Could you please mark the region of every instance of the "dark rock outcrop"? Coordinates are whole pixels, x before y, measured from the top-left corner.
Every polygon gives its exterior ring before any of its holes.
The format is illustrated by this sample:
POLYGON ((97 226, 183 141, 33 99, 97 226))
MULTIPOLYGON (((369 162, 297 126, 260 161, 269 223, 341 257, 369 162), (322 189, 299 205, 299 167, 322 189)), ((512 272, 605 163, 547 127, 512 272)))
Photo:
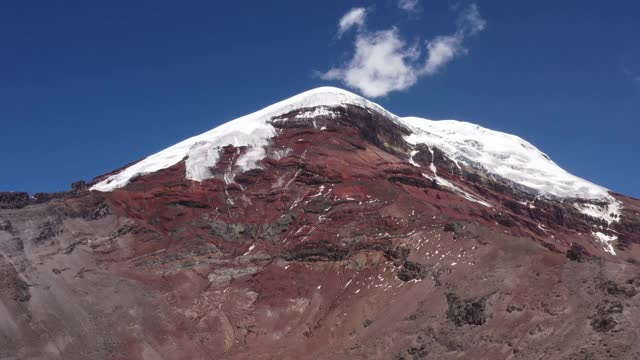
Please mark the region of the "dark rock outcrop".
POLYGON ((16 209, 21 208, 31 203, 31 198, 28 193, 24 192, 0 192, 0 209, 16 209))
POLYGON ((448 293, 446 296, 448 305, 447 318, 457 326, 471 325, 476 326, 483 325, 487 320, 486 308, 485 307, 486 299, 484 298, 462 299, 453 293, 448 293))

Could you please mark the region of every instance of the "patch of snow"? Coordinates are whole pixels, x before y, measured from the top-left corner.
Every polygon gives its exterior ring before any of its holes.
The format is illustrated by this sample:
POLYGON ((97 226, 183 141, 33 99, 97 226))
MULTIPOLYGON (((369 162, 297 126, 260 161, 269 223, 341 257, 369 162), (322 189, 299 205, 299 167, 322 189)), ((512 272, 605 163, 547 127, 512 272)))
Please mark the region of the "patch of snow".
POLYGON ((577 203, 573 205, 577 210, 586 215, 596 218, 603 219, 609 224, 615 221, 619 221, 621 214, 621 206, 620 202, 614 199, 612 202, 605 203, 600 205, 589 203, 577 203))
POLYGON ((437 176, 437 169, 433 163, 431 163, 429 167, 431 171, 432 171, 435 176, 437 176))
POLYGON ((253 243, 249 248, 247 252, 242 255, 245 256, 249 254, 255 247, 255 246, 253 243))
POLYGON ((420 167, 420 165, 416 163, 413 159, 413 158, 418 152, 417 150, 413 150, 410 152, 410 156, 409 161, 413 166, 420 167))
POLYGON ((433 174, 437 177, 437 169, 435 165, 434 166, 434 161, 435 157, 433 149, 432 150, 431 146, 428 146, 428 148, 431 154, 431 157, 432 161, 429 167, 433 174))
POLYGON ((322 195, 323 192, 325 188, 325 186, 324 184, 320 186, 319 189, 318 193, 312 195, 306 203, 308 203, 313 199, 317 198, 318 196, 322 195))
POLYGON ((273 158, 277 160, 279 160, 286 157, 287 156, 292 152, 292 149, 288 148, 283 148, 285 149, 275 149, 272 154, 273 158))
MULTIPOLYGON (((482 200, 470 193, 456 186, 447 180, 443 178, 441 178, 436 175, 435 178, 437 184, 441 186, 445 187, 451 190, 458 195, 470 201, 475 202, 482 205, 486 207, 492 207, 492 205, 482 200)), ((422 176, 430 180, 434 180, 435 179, 423 173, 422 176)))
POLYGON ((323 107, 316 107, 314 110, 302 112, 296 115, 295 118, 296 119, 314 118, 319 116, 323 116, 331 118, 335 117, 337 114, 326 107, 322 106, 323 107))
POLYGON ((592 234, 596 237, 598 241, 602 243, 604 250, 612 255, 616 255, 615 251, 611 243, 612 242, 618 239, 617 236, 611 235, 607 235, 601 232, 593 232, 592 234))

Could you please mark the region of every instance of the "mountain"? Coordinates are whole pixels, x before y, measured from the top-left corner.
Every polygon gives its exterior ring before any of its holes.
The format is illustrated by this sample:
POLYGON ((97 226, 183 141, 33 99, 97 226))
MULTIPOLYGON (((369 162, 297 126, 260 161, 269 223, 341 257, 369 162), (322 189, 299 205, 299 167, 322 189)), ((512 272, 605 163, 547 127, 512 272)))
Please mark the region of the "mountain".
POLYGON ((0 341, 0 359, 581 359, 637 359, 640 355, 637 339, 640 328, 640 201, 611 191, 566 172, 534 146, 521 138, 460 121, 398 117, 376 104, 344 90, 324 87, 308 91, 179 143, 156 154, 85 183, 75 182, 71 191, 53 194, 0 193, 0 341))

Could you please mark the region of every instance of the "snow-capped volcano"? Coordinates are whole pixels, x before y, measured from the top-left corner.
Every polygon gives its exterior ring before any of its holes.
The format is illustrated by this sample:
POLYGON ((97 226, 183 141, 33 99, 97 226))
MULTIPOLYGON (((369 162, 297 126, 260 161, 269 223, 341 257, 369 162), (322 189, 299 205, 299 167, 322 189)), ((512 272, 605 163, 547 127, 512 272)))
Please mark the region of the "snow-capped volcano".
MULTIPOLYGON (((620 219, 622 205, 605 188, 573 175, 558 166, 547 155, 520 137, 492 130, 467 122, 452 120, 432 120, 414 117, 399 117, 377 104, 350 92, 332 87, 321 87, 302 93, 253 113, 228 122, 203 134, 188 139, 146 158, 96 183, 90 189, 104 192, 123 187, 137 177, 165 169, 184 161, 186 179, 199 182, 217 177, 228 184, 234 182, 234 177, 252 169, 262 168, 262 162, 270 158, 277 159, 287 155, 291 149, 286 146, 274 146, 274 139, 296 123, 305 122, 316 131, 330 131, 322 123, 332 119, 338 121, 349 106, 359 108, 371 114, 377 114, 377 123, 368 123, 368 127, 377 127, 384 123, 394 126, 390 137, 400 137, 405 144, 394 151, 420 170, 423 177, 467 200, 493 209, 495 200, 459 182, 471 171, 507 185, 512 191, 524 193, 529 197, 517 200, 530 206, 533 198, 553 199, 562 202, 583 214, 610 224, 620 219), (233 162, 216 175, 215 171, 224 147, 230 145, 240 150, 233 162), (439 177, 434 151, 440 151, 454 167, 449 170, 451 176, 439 177), (421 165, 414 160, 421 147, 429 151, 430 163, 421 165)), ((593 228, 592 235, 610 254, 616 254, 610 242, 619 239, 616 233, 602 234, 599 228, 593 228)))
POLYGON ((613 192, 567 173, 533 145, 520 138, 464 122, 397 116, 357 95, 334 88, 318 88, 293 97, 189 139, 120 170, 97 178, 91 184, 75 183, 69 192, 52 194, 0 193, 0 315, 8 321, 0 321, 0 358, 49 359, 214 359, 477 359, 565 359, 602 358, 635 359, 640 315, 636 297, 640 295, 640 201, 613 192))
POLYGON ((90 189, 100 191, 111 191, 125 185, 134 177, 154 172, 171 166, 186 158, 186 177, 191 180, 202 181, 212 177, 209 168, 216 165, 222 146, 231 145, 248 149, 235 164, 244 171, 260 166, 260 161, 266 157, 265 147, 277 132, 272 122, 279 121, 279 116, 301 109, 312 110, 297 115, 299 119, 333 115, 331 109, 348 105, 358 106, 381 114, 410 131, 404 140, 413 145, 421 144, 438 148, 455 161, 504 179, 535 195, 594 200, 613 201, 607 189, 575 176, 562 169, 541 151, 528 142, 516 136, 488 129, 467 122, 451 120, 431 120, 414 117, 399 117, 386 110, 379 105, 350 92, 332 87, 321 87, 302 93, 253 113, 228 122, 203 134, 190 138, 149 157, 96 184, 90 189))

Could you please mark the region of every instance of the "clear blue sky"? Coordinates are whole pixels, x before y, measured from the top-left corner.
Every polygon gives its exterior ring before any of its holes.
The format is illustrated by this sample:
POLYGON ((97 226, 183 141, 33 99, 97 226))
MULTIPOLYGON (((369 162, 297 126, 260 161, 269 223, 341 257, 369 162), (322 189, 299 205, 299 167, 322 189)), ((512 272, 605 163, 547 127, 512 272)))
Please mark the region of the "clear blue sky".
MULTIPOLYGON (((367 7, 366 32, 397 27, 399 35, 409 43, 421 44, 439 35, 452 34, 460 25, 453 1, 421 0, 419 12, 409 14, 397 8, 397 0, 369 1, 73 1, 23 1, 5 2, 0 15, 0 191, 51 191, 67 189, 73 180, 89 179, 147 155, 234 118, 313 87, 325 85, 344 86, 338 81, 323 80, 316 74, 348 62, 353 53, 355 28, 338 38, 337 21, 352 7, 367 7)), ((568 171, 616 191, 640 198, 640 20, 640 1, 628 0, 609 2, 590 0, 536 1, 476 0, 477 7, 486 23, 484 30, 463 40, 468 52, 453 59, 432 76, 423 76, 415 85, 374 100, 398 115, 413 115, 436 119, 451 118, 474 122, 490 128, 519 135, 533 143, 568 171)))

